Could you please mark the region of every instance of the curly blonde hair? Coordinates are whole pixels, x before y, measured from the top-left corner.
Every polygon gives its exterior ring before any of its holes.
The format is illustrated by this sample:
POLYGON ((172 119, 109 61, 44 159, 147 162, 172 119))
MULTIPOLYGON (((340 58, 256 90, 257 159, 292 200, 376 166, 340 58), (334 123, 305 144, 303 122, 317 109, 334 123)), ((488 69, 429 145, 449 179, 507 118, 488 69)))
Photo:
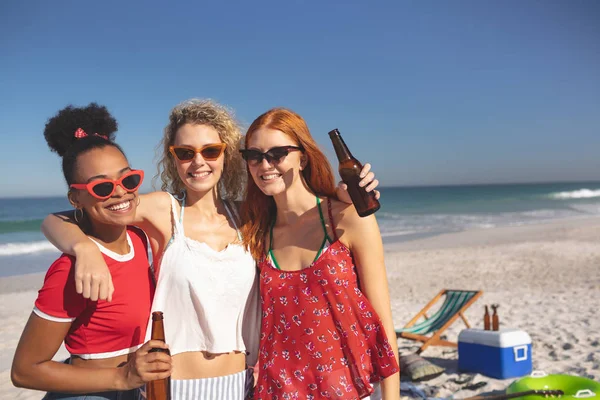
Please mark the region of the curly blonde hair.
POLYGON ((222 142, 227 145, 224 154, 224 166, 218 189, 222 198, 232 200, 239 200, 244 188, 245 170, 242 158, 239 152, 240 141, 242 137, 240 125, 236 121, 232 110, 210 99, 189 99, 175 106, 170 113, 168 125, 164 128, 164 134, 156 149, 157 166, 158 172, 153 180, 154 184, 160 177, 161 183, 161 190, 176 194, 182 193, 185 189, 185 185, 180 179, 174 159, 169 150, 175 139, 176 133, 180 127, 186 124, 209 125, 217 131, 222 142))

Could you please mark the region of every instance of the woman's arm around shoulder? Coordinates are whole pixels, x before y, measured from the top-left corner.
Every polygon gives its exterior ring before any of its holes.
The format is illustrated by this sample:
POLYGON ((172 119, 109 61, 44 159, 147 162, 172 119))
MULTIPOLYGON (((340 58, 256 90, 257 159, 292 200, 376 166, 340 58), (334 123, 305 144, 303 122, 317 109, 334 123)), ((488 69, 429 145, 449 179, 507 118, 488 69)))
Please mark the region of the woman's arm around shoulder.
MULTIPOLYGON (((172 205, 171 196, 167 192, 159 191, 141 195, 136 214, 136 222, 133 224, 144 230, 149 239, 154 259, 158 259, 172 235, 172 220, 171 215, 172 205)), ((177 214, 181 213, 179 204, 176 200, 177 214)))
MULTIPOLYGON (((392 317, 391 306, 384 256, 384 250, 380 232, 375 215, 364 217, 358 216, 354 207, 350 205, 342 205, 338 202, 334 202, 333 212, 334 218, 338 220, 336 230, 342 242, 349 248, 353 255, 362 290, 380 318, 390 345, 394 351, 398 363, 397 341, 392 317)), ((400 391, 398 373, 382 380, 383 399, 399 399, 400 391)))
POLYGON ((62 252, 76 257, 75 268, 75 285, 77 293, 82 294, 84 298, 88 298, 95 301, 99 299, 111 301, 114 290, 111 276, 105 261, 98 247, 85 234, 78 225, 74 218, 74 213, 71 211, 49 214, 44 220, 41 227, 42 232, 50 242, 62 252))
POLYGON ((149 193, 140 195, 136 213, 136 217, 133 225, 138 226, 146 231, 156 228, 161 228, 166 222, 169 226, 169 230, 170 232, 171 212, 171 196, 169 193, 161 191, 156 191, 149 193))
MULTIPOLYGON (((111 301, 114 290, 111 274, 99 249, 85 234, 74 219, 72 211, 49 214, 43 222, 41 228, 47 239, 61 251, 76 257, 75 268, 75 284, 77 292, 94 301, 99 299, 111 301)), ((149 194, 139 195, 140 199, 133 225, 137 225, 145 231, 151 239, 150 243, 154 253, 159 245, 161 232, 165 235, 170 235, 170 212, 171 204, 169 194, 162 192, 155 192, 149 194)))
MULTIPOLYGON (((50 242, 61 251, 69 255, 77 256, 78 250, 83 248, 91 242, 81 229, 74 217, 74 211, 64 211, 48 215, 44 220, 41 227, 43 233, 50 242)), ((170 196, 165 192, 151 192, 153 193, 139 195, 139 202, 132 225, 138 226, 146 231, 153 224, 157 221, 164 220, 170 221, 170 216, 169 212, 171 208, 170 196)))

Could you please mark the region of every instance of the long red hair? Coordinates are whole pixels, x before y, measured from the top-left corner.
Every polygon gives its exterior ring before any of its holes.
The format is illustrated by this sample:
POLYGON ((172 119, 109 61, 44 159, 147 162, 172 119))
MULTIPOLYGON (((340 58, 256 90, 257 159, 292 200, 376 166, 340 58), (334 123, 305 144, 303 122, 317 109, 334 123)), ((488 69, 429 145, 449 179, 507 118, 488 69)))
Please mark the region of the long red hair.
MULTIPOLYGON (((330 163, 313 138, 303 118, 289 109, 281 108, 274 108, 256 118, 248 129, 245 139, 246 149, 250 139, 257 130, 264 127, 281 131, 295 141, 299 147, 304 149, 303 153, 306 159, 306 164, 302 171, 303 178, 307 185, 314 194, 319 196, 336 198, 334 177, 330 163)), ((272 220, 276 214, 276 205, 272 196, 265 195, 256 184, 247 168, 248 176, 245 200, 241 207, 243 241, 255 259, 261 258, 265 250, 266 235, 269 230, 272 220)))

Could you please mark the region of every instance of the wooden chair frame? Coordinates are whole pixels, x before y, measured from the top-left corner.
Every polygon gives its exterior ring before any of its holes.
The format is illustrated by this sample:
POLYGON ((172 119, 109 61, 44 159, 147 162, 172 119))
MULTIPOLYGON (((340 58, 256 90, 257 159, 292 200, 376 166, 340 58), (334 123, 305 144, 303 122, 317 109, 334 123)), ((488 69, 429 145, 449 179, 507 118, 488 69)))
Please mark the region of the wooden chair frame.
MULTIPOLYGON (((460 317, 468 328, 471 327, 464 313, 483 293, 483 291, 471 291, 476 293, 440 328, 434 332, 431 336, 422 335, 405 332, 396 332, 397 336, 407 339, 423 342, 422 346, 417 350, 417 354, 421 353, 428 347, 432 345, 446 346, 453 347, 457 347, 457 343, 441 339, 442 333, 456 321, 456 319, 460 317)), ((439 299, 449 291, 464 292, 470 292, 465 290, 459 290, 443 289, 413 318, 406 324, 404 328, 408 328, 412 326, 422 317, 429 319, 427 312, 431 307, 437 303, 439 299)))

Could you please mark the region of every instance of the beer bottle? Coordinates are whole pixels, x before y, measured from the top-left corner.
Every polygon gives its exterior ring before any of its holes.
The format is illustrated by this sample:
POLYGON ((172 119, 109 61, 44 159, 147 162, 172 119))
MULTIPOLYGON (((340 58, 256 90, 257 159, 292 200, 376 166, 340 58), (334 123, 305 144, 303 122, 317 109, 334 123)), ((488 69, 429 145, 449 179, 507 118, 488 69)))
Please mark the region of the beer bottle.
POLYGON ((342 138, 339 130, 335 129, 329 132, 329 135, 334 147, 339 163, 339 171, 342 181, 347 185, 349 194, 356 209, 359 216, 364 217, 372 214, 380 208, 380 203, 375 197, 375 192, 366 192, 365 188, 358 186, 361 179, 359 176, 363 166, 351 153, 342 138))
POLYGON ((484 322, 484 330, 490 330, 490 325, 491 321, 490 320, 490 316, 488 308, 488 305, 485 305, 484 322))
POLYGON ((492 330, 494 331, 498 331, 499 329, 499 317, 497 313, 497 308, 500 306, 496 304, 495 304, 491 306, 493 310, 492 321, 492 330))
MULTIPOLYGON (((146 384, 147 400, 171 400, 171 393, 170 389, 171 383, 170 377, 159 380, 151 381, 146 384)), ((152 322, 151 339, 156 340, 165 341, 165 337, 163 321, 163 313, 158 311, 152 313, 152 322)), ((148 352, 163 352, 170 354, 169 349, 153 348, 148 352)))

